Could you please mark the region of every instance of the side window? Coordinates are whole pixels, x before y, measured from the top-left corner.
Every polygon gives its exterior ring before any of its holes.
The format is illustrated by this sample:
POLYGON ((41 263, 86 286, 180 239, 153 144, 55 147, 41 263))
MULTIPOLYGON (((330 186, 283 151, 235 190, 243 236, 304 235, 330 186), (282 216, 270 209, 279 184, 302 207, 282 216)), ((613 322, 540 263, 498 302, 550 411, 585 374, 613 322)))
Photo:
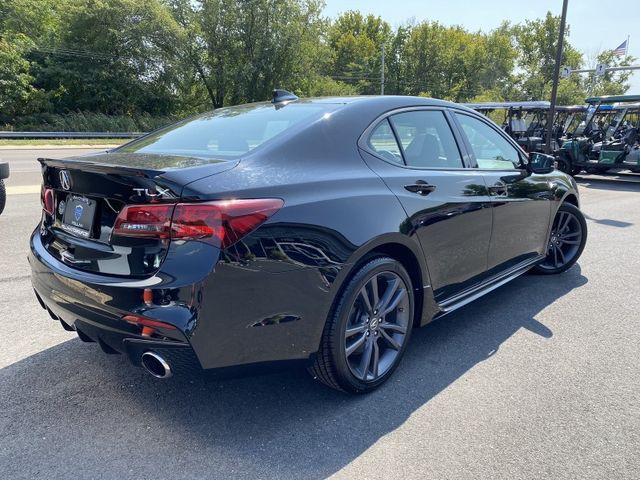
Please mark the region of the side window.
POLYGON ((456 116, 461 125, 463 130, 467 137, 477 161, 478 167, 482 169, 494 169, 498 170, 511 169, 517 169, 520 165, 520 157, 517 149, 498 132, 484 122, 467 115, 456 113, 456 116))
POLYGON ((463 168, 463 162, 452 132, 443 112, 434 110, 419 110, 391 115, 390 120, 397 134, 402 147, 406 164, 418 168, 463 168))
POLYGON ((384 119, 373 131, 369 139, 369 146, 382 157, 395 163, 403 164, 402 155, 394 134, 387 119, 384 119))

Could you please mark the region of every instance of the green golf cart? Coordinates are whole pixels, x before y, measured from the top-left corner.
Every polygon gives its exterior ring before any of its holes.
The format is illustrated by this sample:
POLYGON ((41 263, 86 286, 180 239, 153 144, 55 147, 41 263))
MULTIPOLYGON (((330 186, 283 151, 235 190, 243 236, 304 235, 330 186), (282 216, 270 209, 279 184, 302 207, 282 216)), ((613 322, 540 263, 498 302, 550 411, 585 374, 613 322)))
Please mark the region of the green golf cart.
POLYGON ((567 137, 567 132, 571 131, 572 126, 579 125, 581 121, 583 121, 587 111, 587 105, 573 105, 569 106, 555 106, 554 131, 554 137, 560 144, 567 137))
POLYGON ((568 129, 567 134, 557 152, 556 157, 559 169, 575 176, 583 170, 589 173, 603 173, 613 168, 620 169, 628 169, 635 172, 640 172, 640 152, 638 144, 639 136, 640 95, 618 95, 620 96, 591 97, 585 100, 589 106, 583 119, 575 118, 568 129))
MULTIPOLYGON (((527 152, 544 152, 545 146, 547 117, 550 107, 550 103, 546 101, 523 101, 521 102, 498 102, 468 103, 464 105, 485 115, 499 125, 527 152)), ((558 146, 554 128, 554 138, 552 138, 552 150, 556 150, 558 146)))

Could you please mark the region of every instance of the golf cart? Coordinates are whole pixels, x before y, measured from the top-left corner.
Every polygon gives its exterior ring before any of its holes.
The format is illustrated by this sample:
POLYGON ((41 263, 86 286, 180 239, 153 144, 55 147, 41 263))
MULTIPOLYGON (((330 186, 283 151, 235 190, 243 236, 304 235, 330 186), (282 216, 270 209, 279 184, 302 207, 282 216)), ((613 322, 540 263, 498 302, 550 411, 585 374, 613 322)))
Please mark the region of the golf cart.
POLYGON ((9 164, 0 162, 0 215, 3 211, 5 206, 6 200, 6 191, 5 187, 4 180, 9 177, 9 164))
MULTIPOLYGON (((465 105, 483 114, 498 124, 527 152, 544 152, 545 145, 547 117, 550 107, 550 103, 546 101, 524 101, 522 102, 500 102, 470 103, 465 105)), ((552 150, 556 150, 559 136, 554 134, 552 141, 552 150)))
POLYGON ((577 125, 583 120, 587 110, 586 105, 574 105, 570 106, 555 106, 554 131, 554 137, 560 144, 566 136, 572 125, 577 125))
POLYGON ((603 173, 613 168, 626 169, 636 172, 640 172, 640 151, 638 146, 639 136, 640 95, 618 95, 620 96, 590 97, 586 101, 589 105, 584 119, 580 122, 573 122, 556 156, 559 169, 576 176, 583 169, 588 173, 603 173))

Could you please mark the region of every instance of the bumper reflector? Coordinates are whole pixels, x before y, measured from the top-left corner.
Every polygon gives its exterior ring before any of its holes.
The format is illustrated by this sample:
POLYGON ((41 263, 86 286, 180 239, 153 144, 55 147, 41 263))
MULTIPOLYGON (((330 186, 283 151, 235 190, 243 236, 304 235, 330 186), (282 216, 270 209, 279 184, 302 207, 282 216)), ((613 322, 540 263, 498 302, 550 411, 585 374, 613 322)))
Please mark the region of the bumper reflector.
POLYGON ((172 330, 176 330, 176 327, 174 325, 160 321, 151 319, 143 316, 137 315, 126 315, 121 318, 126 322, 144 327, 149 327, 153 329, 158 328, 168 329, 172 330))

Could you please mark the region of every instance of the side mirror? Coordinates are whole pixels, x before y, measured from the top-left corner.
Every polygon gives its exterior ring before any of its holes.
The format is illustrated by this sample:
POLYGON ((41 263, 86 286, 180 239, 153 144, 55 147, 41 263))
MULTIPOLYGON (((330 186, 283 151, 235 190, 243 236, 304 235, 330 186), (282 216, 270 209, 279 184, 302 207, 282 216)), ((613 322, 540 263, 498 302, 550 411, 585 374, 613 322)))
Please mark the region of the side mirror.
POLYGON ((530 154, 528 166, 531 173, 544 174, 551 173, 555 168, 555 158, 554 156, 536 152, 530 154))

